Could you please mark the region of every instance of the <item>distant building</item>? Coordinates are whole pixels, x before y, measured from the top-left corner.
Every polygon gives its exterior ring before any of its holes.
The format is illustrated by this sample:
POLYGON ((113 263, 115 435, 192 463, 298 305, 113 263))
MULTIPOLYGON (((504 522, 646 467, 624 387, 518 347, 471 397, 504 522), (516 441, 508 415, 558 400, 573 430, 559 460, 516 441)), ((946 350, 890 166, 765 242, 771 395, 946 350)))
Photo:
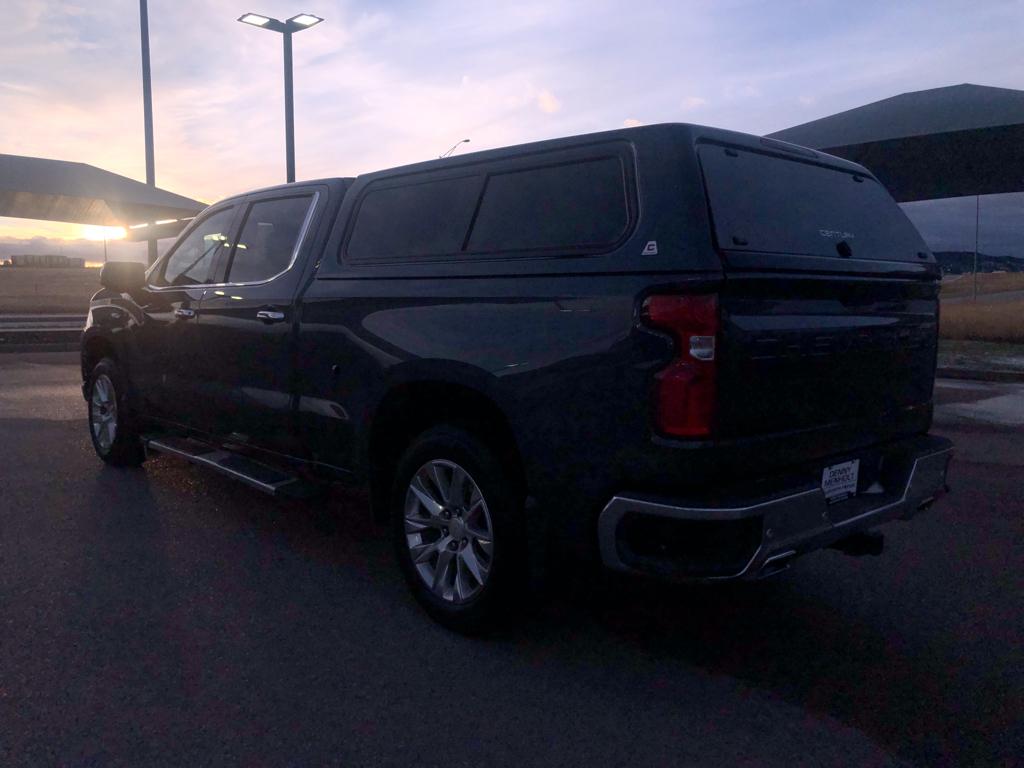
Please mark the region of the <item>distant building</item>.
POLYGON ((64 256, 59 254, 15 254, 10 257, 11 265, 15 267, 38 267, 61 268, 84 268, 84 259, 64 256))

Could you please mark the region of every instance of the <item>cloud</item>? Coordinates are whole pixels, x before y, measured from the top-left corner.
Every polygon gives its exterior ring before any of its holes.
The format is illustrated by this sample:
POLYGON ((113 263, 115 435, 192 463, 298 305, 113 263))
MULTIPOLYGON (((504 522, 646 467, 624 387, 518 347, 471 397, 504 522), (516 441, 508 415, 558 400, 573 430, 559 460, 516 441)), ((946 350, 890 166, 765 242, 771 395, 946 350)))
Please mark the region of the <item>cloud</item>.
POLYGON ((0 81, 0 89, 11 91, 22 94, 34 94, 38 92, 38 90, 30 85, 23 83, 16 83, 0 81))
POLYGON ((629 118, 624 120, 622 125, 627 128, 632 127, 638 127, 643 125, 643 122, 637 119, 633 118, 629 118))
POLYGON ((698 109, 707 105, 707 101, 703 98, 699 96, 689 96, 682 101, 681 108, 685 111, 698 109))
POLYGON ((553 114, 560 111, 562 105, 558 98, 549 90, 544 89, 539 92, 537 99, 537 105, 542 111, 548 114, 553 114))

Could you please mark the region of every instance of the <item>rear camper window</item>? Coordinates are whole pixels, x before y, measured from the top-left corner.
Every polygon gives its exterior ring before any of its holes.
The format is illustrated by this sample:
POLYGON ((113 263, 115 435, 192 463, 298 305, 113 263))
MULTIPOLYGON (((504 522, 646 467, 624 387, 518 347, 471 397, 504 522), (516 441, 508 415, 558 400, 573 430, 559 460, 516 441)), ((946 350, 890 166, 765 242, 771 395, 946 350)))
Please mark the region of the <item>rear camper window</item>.
POLYGON ((718 244, 723 249, 799 255, 897 261, 917 260, 919 253, 927 250, 917 231, 888 193, 879 183, 866 176, 787 158, 705 143, 698 150, 707 189, 718 244))

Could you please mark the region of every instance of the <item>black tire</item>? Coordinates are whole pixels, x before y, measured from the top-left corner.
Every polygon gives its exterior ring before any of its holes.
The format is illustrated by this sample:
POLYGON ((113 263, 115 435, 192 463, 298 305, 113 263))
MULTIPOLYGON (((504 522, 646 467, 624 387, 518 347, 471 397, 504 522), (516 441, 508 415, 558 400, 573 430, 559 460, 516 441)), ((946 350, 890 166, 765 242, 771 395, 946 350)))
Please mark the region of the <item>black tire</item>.
POLYGON ((144 448, 126 398, 127 388, 126 378, 112 358, 103 358, 91 371, 87 382, 86 393, 89 435, 97 455, 106 463, 115 466, 140 466, 146 458, 144 448), (104 396, 99 400, 112 401, 115 408, 105 407, 94 398, 98 388, 104 396), (101 424, 114 423, 112 441, 106 427, 97 423, 99 417, 111 417, 101 424), (111 395, 106 395, 108 388, 113 390, 111 395))
POLYGON ((405 579, 416 600, 435 621, 452 630, 466 634, 478 634, 492 629, 514 614, 526 585, 526 538, 523 534, 523 493, 494 450, 469 432, 454 426, 443 425, 429 429, 413 441, 399 460, 392 485, 390 506, 395 553, 405 579), (450 532, 446 526, 442 532, 428 531, 422 536, 438 536, 434 542, 423 543, 419 534, 407 532, 407 511, 413 507, 422 515, 429 515, 427 507, 412 499, 410 485, 419 472, 443 464, 454 465, 467 473, 465 497, 480 498, 473 495, 472 486, 477 488, 485 505, 466 503, 459 513, 457 501, 451 500, 450 525, 459 525, 460 534, 452 530, 451 535, 466 537, 448 540, 454 550, 452 595, 447 598, 430 587, 419 569, 433 566, 435 579, 442 550, 436 548, 425 566, 414 563, 411 546, 437 546, 450 532), (484 511, 491 533, 489 555, 482 547, 487 538, 475 538, 475 532, 481 529, 484 511), (464 599, 456 593, 464 583, 476 591, 464 599), (480 582, 473 576, 486 563, 485 581, 480 582), (466 565, 470 558, 477 564, 475 570, 466 565), (457 512, 458 521, 451 518, 457 512))

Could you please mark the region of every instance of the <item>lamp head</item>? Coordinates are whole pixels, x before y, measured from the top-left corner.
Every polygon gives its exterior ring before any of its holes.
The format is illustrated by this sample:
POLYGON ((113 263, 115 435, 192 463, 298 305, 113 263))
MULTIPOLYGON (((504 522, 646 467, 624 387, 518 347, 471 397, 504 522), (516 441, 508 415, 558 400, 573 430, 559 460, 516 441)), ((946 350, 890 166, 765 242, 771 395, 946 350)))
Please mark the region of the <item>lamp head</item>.
POLYGON ((293 33, 307 29, 324 21, 322 17, 307 13, 298 14, 284 21, 252 12, 241 15, 237 20, 243 23, 281 33, 293 33))
POLYGON ((286 23, 290 26, 299 27, 297 28, 303 29, 311 27, 324 21, 324 19, 315 15, 307 13, 301 13, 288 19, 286 23))

